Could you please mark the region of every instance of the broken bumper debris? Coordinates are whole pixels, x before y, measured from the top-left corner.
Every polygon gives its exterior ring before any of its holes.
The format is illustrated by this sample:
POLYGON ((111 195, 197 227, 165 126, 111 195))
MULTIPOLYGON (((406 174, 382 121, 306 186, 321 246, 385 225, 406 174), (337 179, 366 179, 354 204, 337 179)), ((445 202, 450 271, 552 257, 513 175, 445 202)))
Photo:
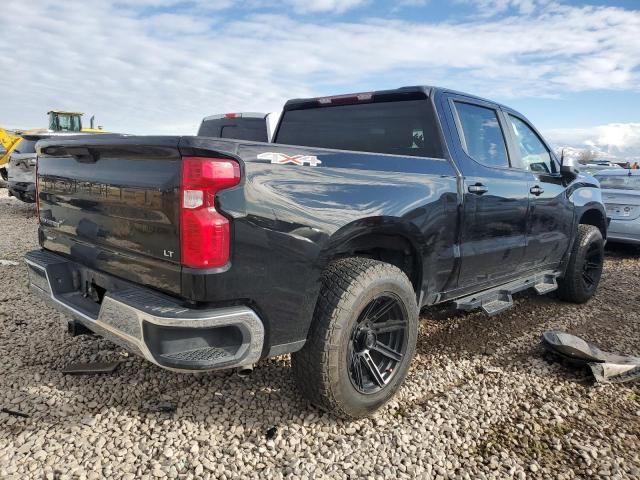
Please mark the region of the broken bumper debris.
POLYGON ((575 364, 589 366, 597 382, 606 383, 619 383, 632 381, 640 379, 640 357, 611 353, 603 351, 595 345, 568 333, 555 331, 548 331, 543 334, 542 341, 543 347, 548 351, 575 364))

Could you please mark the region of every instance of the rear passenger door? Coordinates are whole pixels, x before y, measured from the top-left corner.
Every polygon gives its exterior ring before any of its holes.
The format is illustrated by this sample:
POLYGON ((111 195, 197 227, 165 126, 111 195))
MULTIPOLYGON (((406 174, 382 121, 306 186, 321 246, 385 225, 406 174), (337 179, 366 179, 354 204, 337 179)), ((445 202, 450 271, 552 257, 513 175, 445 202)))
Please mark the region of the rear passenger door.
POLYGON ((539 270, 552 269, 558 266, 568 248, 573 227, 573 207, 567 196, 564 181, 560 173, 560 167, 551 150, 533 127, 525 119, 515 112, 505 109, 505 117, 509 126, 509 132, 519 167, 529 173, 530 212, 527 233, 527 249, 523 263, 525 267, 539 270))
POLYGON ((449 94, 447 100, 454 127, 454 156, 464 179, 464 199, 461 230, 461 263, 458 284, 458 288, 475 290, 497 284, 517 275, 522 271, 526 244, 530 173, 511 166, 514 152, 510 151, 506 132, 507 125, 502 111, 494 104, 465 96, 449 94))

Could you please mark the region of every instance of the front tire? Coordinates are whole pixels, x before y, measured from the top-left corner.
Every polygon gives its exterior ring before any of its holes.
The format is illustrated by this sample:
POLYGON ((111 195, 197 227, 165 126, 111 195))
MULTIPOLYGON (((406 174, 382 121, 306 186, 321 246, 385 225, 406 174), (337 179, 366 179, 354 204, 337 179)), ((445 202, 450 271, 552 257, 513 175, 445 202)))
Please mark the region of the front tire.
POLYGON ((570 260, 563 278, 559 280, 558 296, 563 300, 575 303, 585 303, 594 295, 600 280, 603 268, 604 258, 604 241, 600 231, 596 226, 580 224, 578 228, 578 233, 572 249, 570 260))
POLYGON ((354 257, 341 259, 331 263, 323 274, 321 290, 307 342, 302 350, 292 354, 292 368, 298 387, 311 403, 344 418, 361 418, 372 414, 390 400, 399 389, 406 375, 415 352, 417 333, 418 311, 415 293, 407 276, 395 266, 371 259, 354 257))

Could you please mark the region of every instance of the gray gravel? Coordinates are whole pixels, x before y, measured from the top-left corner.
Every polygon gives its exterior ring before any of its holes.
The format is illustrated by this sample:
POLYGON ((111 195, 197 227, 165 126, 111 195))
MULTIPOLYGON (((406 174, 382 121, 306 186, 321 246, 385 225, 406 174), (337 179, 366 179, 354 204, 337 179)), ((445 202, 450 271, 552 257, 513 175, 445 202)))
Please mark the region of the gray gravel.
MULTIPOLYGON (((588 372, 549 362, 538 347, 540 333, 551 327, 562 328, 614 351, 640 354, 640 326, 639 253, 626 248, 610 252, 598 296, 583 307, 561 303, 551 298, 519 295, 516 307, 491 319, 480 313, 462 315, 442 308, 423 311, 417 356, 399 397, 374 418, 353 422, 340 421, 307 405, 292 383, 288 356, 262 362, 246 380, 227 372, 187 376, 164 371, 96 337, 68 337, 64 331, 64 318, 28 293, 24 264, 0 266, 0 407, 27 414, 28 418, 0 412, 0 478, 118 479, 151 478, 455 478, 640 478, 640 386, 636 384, 594 386, 588 372), (117 372, 102 376, 65 376, 59 371, 71 361, 122 361, 117 372)), ((10 198, 0 189, 0 259, 18 261, 25 252, 37 246, 35 209, 10 198)))

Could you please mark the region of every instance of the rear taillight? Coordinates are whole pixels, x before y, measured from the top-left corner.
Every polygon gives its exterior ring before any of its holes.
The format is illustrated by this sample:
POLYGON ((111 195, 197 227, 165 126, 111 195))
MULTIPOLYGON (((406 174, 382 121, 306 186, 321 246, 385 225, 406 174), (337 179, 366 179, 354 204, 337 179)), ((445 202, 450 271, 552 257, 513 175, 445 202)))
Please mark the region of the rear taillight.
POLYGON ((229 159, 223 159, 199 157, 182 157, 181 197, 181 263, 185 266, 195 268, 211 268, 222 267, 228 263, 230 256, 230 221, 215 209, 215 197, 217 192, 238 185, 240 181, 240 167, 237 162, 229 159))

